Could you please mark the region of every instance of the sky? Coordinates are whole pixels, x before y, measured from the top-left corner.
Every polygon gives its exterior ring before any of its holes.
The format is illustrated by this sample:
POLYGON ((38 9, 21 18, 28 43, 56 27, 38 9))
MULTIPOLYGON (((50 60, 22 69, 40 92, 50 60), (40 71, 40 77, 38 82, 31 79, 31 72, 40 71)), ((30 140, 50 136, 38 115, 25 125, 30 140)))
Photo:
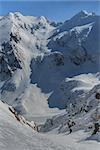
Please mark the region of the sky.
POLYGON ((57 22, 64 21, 70 18, 74 15, 82 10, 85 10, 89 12, 94 12, 99 15, 100 15, 100 1, 85 1, 87 0, 81 1, 75 1, 77 0, 71 1, 72 0, 68 1, 67 0, 63 1, 58 0, 52 1, 54 0, 49 1, 45 0, 44 1, 40 0, 35 1, 29 0, 0 0, 0 15, 5 15, 10 12, 16 12, 14 11, 20 12, 24 15, 42 16, 48 17, 47 18, 51 21, 55 21, 57 22))

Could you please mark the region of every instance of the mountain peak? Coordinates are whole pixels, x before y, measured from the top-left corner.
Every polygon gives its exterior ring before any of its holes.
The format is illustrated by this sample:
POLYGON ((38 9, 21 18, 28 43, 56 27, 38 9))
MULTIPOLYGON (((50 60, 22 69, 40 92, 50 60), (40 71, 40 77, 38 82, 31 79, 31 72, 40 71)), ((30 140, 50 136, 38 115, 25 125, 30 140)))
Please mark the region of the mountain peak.
POLYGON ((82 18, 90 16, 95 16, 95 13, 94 12, 90 13, 85 10, 82 10, 73 17, 71 18, 82 18))
POLYGON ((42 16, 41 16, 37 18, 41 21, 39 22, 46 23, 48 22, 46 17, 42 16))
POLYGON ((81 10, 80 13, 82 15, 88 16, 92 16, 96 15, 95 12, 90 12, 90 13, 85 10, 81 10))
POLYGON ((23 15, 19 12, 14 12, 14 15, 21 16, 23 15))
POLYGON ((16 16, 19 17, 24 16, 19 12, 10 12, 6 15, 9 16, 11 18, 16 16))
POLYGON ((77 14, 84 15, 88 15, 89 14, 86 10, 82 10, 77 14))

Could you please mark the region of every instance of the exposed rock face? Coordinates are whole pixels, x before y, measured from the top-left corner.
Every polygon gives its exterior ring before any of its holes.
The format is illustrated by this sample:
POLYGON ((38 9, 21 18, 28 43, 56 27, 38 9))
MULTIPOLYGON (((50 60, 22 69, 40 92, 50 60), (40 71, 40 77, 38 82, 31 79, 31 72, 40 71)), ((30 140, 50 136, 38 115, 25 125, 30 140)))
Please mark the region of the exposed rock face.
POLYGON ((18 60, 17 55, 13 52, 17 51, 15 49, 17 48, 9 42, 4 43, 6 42, 2 43, 2 47, 0 48, 2 48, 0 52, 1 56, 0 57, 0 63, 1 61, 0 66, 0 78, 2 81, 8 79, 6 78, 10 78, 11 77, 13 72, 18 69, 22 69, 20 60, 18 60))
POLYGON ((88 60, 88 56, 87 51, 84 47, 79 47, 79 48, 72 50, 72 54, 74 54, 70 56, 70 58, 71 62, 75 64, 75 65, 79 65, 83 64, 88 60))

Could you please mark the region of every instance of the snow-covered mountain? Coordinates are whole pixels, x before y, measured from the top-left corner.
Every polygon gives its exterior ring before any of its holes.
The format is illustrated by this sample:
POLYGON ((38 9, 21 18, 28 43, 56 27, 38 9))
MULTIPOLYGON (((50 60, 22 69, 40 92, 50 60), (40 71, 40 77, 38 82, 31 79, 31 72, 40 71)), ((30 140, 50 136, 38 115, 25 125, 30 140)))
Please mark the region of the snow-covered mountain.
POLYGON ((74 113, 78 109, 79 105, 83 105, 88 102, 88 96, 92 89, 93 89, 100 84, 100 77, 99 73, 100 69, 99 65, 100 61, 100 35, 99 33, 100 17, 93 13, 88 13, 85 11, 81 11, 70 19, 64 22, 57 25, 48 21, 45 17, 41 16, 42 17, 24 16, 20 12, 10 13, 5 16, 0 17, 0 96, 2 100, 8 104, 13 106, 17 112, 23 115, 29 119, 35 116, 50 116, 56 113, 60 113, 59 108, 63 109, 67 108, 74 103, 76 108, 75 107, 74 113))
MULTIPOLYGON (((9 104, 13 105, 15 101, 15 106, 16 105, 20 102, 17 102, 16 100, 25 90, 29 86, 30 82, 31 69, 30 66, 31 60, 37 58, 38 55, 41 55, 48 51, 45 47, 46 41, 45 39, 48 37, 48 33, 53 27, 50 26, 47 20, 43 17, 37 17, 39 18, 34 17, 24 16, 18 12, 14 13, 10 13, 6 16, 1 18, 0 23, 0 34, 4 36, 0 36, 0 75, 1 83, 0 81, 1 89, 1 98, 9 104), (3 29, 6 28, 6 30, 3 29)), ((34 87, 33 90, 34 92, 34 87)))
POLYGON ((91 149, 99 150, 100 144, 94 143, 85 143, 84 141, 95 139, 100 142, 100 133, 96 125, 100 124, 100 48, 100 27, 100 17, 93 13, 89 13, 85 11, 81 11, 70 19, 62 23, 57 24, 49 21, 44 17, 23 16, 20 12, 10 13, 5 16, 0 17, 0 149, 5 150, 37 149, 39 150, 43 149, 58 150, 69 150, 81 149, 88 149, 88 144, 91 145, 91 149), (59 137, 56 133, 64 133, 59 137), (36 133, 35 129, 36 129, 42 133, 36 133), (15 139, 11 136, 16 135, 15 139), (92 135, 95 131, 96 135, 92 135), (69 135, 68 136, 69 132, 73 134, 69 135), (83 143, 81 143, 83 139, 83 143))
MULTIPOLYGON (((24 94, 26 89, 31 86, 29 83, 36 84, 37 91, 41 91, 39 94, 40 98, 42 95, 42 90, 47 95, 45 99, 45 104, 49 94, 54 92, 57 86, 67 77, 82 73, 95 72, 99 71, 99 31, 98 33, 99 27, 98 27, 100 18, 94 14, 89 14, 84 11, 82 11, 69 20, 65 22, 58 27, 54 28, 46 18, 42 16, 37 18, 36 17, 24 16, 18 12, 14 13, 10 13, 6 16, 2 17, 0 21, 0 34, 2 35, 0 38, 1 47, 0 54, 0 59, 1 63, 0 68, 1 89, 1 98, 8 103, 22 109, 18 111, 25 112, 22 108, 26 101, 22 103, 24 94), (89 48, 86 46, 90 46, 89 48)), ((34 95, 33 102, 38 100, 36 99, 34 95)), ((34 84, 33 88, 33 94, 35 89, 34 84)), ((27 99, 31 99, 29 97, 25 96, 27 99)))

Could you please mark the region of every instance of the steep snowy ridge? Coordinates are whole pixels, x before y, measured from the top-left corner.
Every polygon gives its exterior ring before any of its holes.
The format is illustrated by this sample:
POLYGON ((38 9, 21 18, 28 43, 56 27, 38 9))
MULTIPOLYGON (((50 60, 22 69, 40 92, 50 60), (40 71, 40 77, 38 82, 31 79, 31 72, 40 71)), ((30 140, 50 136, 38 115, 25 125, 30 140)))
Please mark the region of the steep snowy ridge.
MULTIPOLYGON (((56 29, 54 34, 51 38, 50 42, 48 43, 48 47, 52 49, 53 51, 57 50, 63 53, 65 58, 67 59, 76 65, 81 65, 87 63, 89 63, 89 67, 93 68, 93 65, 90 63, 96 63, 96 66, 97 64, 99 68, 98 62, 99 64, 99 59, 100 51, 99 53, 100 43, 99 41, 100 37, 100 28, 99 30, 100 22, 100 17, 91 13, 92 14, 89 14, 83 11, 82 11, 76 15, 56 29)), ((91 72, 91 70, 87 71, 90 72, 91 72)), ((88 69, 87 66, 86 69, 88 69)), ((92 69, 95 70, 95 69, 96 68, 92 69)))
POLYGON ((13 107, 8 105, 5 103, 1 101, 0 102, 0 112, 1 110, 0 115, 0 121, 6 121, 6 119, 9 120, 9 124, 12 120, 12 122, 11 126, 13 123, 18 124, 20 125, 21 123, 22 125, 30 128, 34 131, 36 130, 36 126, 34 122, 32 122, 34 121, 30 122, 27 120, 17 112, 16 111, 13 107))
POLYGON ((89 13, 85 11, 80 11, 80 12, 71 18, 70 20, 66 21, 65 22, 60 28, 60 32, 62 32, 62 31, 71 29, 76 26, 81 26, 87 24, 88 24, 95 21, 98 22, 99 20, 98 21, 99 17, 100 16, 98 16, 94 13, 89 13))

